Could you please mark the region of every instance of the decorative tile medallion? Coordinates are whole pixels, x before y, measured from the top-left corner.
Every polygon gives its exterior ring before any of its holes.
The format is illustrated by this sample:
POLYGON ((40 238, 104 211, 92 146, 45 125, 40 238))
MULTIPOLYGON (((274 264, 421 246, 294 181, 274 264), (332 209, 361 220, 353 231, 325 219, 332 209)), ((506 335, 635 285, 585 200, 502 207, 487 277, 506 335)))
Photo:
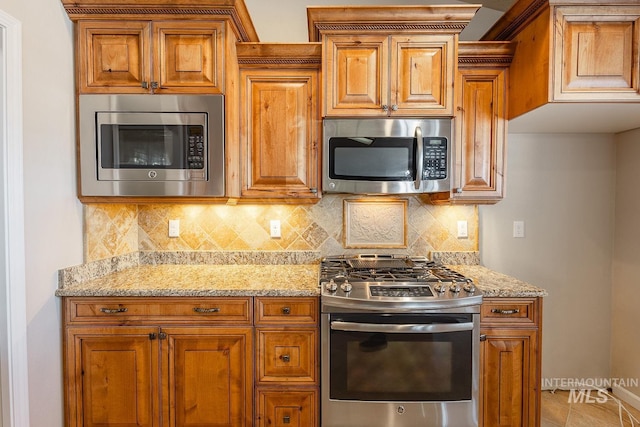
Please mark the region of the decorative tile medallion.
POLYGON ((344 224, 344 248, 407 248, 407 213, 408 199, 387 199, 383 200, 371 199, 345 199, 343 216, 344 224))

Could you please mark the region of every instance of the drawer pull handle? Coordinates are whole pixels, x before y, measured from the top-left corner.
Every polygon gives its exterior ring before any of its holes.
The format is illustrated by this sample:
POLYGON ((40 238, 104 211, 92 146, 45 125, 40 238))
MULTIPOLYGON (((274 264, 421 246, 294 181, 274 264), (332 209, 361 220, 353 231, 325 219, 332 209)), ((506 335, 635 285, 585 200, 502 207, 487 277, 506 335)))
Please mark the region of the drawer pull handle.
POLYGON ((289 307, 282 307, 281 312, 285 315, 289 315, 291 312, 291 308, 289 307))
POLYGON ((518 309, 509 309, 507 310, 503 309, 499 309, 495 308, 490 311, 493 313, 510 315, 511 314, 516 314, 520 312, 520 310, 518 309))
POLYGON ((283 419, 283 424, 290 424, 290 416, 284 416, 283 419))
POLYGON ((215 313, 220 312, 220 308, 214 307, 216 308, 208 308, 194 307, 193 310, 194 312, 199 313, 215 313))
POLYGON ((280 358, 282 361, 287 363, 290 362, 290 355, 286 354, 282 355, 281 354, 280 358))
POLYGON ((111 314, 124 313, 128 311, 128 309, 123 307, 118 308, 114 309, 106 308, 107 307, 103 307, 99 310, 102 312, 106 314, 111 314))

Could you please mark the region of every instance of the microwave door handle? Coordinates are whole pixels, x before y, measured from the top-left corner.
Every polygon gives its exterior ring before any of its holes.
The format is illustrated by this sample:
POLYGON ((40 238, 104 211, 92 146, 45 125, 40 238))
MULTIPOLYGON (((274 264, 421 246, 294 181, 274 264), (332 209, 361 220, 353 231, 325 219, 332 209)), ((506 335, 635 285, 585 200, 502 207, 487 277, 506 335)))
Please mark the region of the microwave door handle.
POLYGON ((415 136, 417 147, 417 156, 416 175, 414 183, 415 190, 419 190, 421 184, 423 171, 423 167, 424 155, 423 150, 424 146, 421 127, 417 126, 415 130, 415 136))
POLYGON ((473 330, 474 322, 458 323, 426 324, 379 324, 357 323, 338 321, 332 321, 330 324, 330 329, 340 331, 359 332, 382 333, 440 333, 455 332, 473 330))

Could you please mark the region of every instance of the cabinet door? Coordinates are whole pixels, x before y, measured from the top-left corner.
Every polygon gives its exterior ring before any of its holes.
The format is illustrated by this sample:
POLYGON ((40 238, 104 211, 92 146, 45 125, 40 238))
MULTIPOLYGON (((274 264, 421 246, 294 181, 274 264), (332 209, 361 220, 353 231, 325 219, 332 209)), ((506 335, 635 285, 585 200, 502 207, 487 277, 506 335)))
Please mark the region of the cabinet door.
POLYGON ((555 36, 555 100, 632 100, 637 102, 640 98, 639 89, 638 60, 640 29, 640 8, 634 7, 613 6, 580 8, 575 7, 560 7, 556 9, 558 29, 555 36))
POLYGON ((267 390, 259 389, 257 395, 257 413, 256 415, 258 427, 313 427, 318 425, 317 419, 318 419, 316 404, 317 400, 317 393, 316 389, 291 391, 273 390, 267 390))
POLYGON ((242 196, 266 198, 319 198, 318 190, 319 157, 317 152, 319 147, 318 74, 316 70, 273 70, 242 70, 241 75, 241 98, 244 105, 244 110, 241 116, 244 146, 246 151, 242 196))
POLYGON ((502 69, 461 69, 457 78, 458 107, 456 122, 457 135, 455 143, 456 163, 452 198, 459 201, 482 203, 493 203, 502 199, 504 190, 504 176, 506 125, 505 109, 506 101, 506 71, 502 69))
POLYGON ((148 93, 149 89, 142 87, 150 81, 150 23, 135 21, 104 22, 100 21, 79 21, 77 29, 78 33, 77 59, 79 68, 78 80, 80 93, 105 93, 109 92, 126 93, 148 93))
POLYGON ((96 328, 92 327, 68 328, 66 338, 66 390, 67 398, 66 425, 76 427, 158 427, 160 421, 156 384, 158 384, 158 359, 157 328, 122 327, 96 328))
POLYGON ((537 401, 536 396, 536 363, 537 345, 536 338, 537 330, 515 330, 503 329, 501 330, 483 330, 481 333, 486 335, 486 341, 481 344, 481 370, 482 386, 481 409, 484 426, 488 427, 499 426, 534 426, 536 421, 537 401))
POLYGON ((166 334, 166 339, 162 340, 162 361, 164 374, 163 397, 163 405, 166 411, 163 426, 179 427, 196 426, 237 427, 251 425, 252 413, 252 328, 185 328, 162 328, 161 333, 166 334))
POLYGON ((202 22, 190 23, 182 22, 162 22, 154 23, 154 79, 159 87, 154 92, 205 93, 223 93, 223 60, 224 22, 202 22))
POLYGON ((324 48, 324 76, 326 88, 324 110, 324 114, 328 116, 353 115, 369 115, 386 116, 386 112, 382 107, 389 104, 389 46, 388 35, 361 35, 359 36, 330 36, 326 37, 324 48))
POLYGON ((398 110, 398 114, 420 115, 435 114, 453 114, 453 87, 455 56, 453 35, 430 35, 418 36, 391 36, 391 95, 390 102, 392 111, 398 110))

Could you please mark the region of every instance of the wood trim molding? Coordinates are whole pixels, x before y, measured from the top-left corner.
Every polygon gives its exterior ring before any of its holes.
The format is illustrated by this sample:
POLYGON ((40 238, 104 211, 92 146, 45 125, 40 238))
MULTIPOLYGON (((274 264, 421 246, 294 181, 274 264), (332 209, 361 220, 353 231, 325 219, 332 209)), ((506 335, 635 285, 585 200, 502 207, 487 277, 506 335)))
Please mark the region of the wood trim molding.
POLYGON ((259 40, 247 9, 241 1, 236 5, 209 6, 172 4, 162 5, 143 5, 139 4, 131 5, 113 5, 85 4, 63 0, 65 10, 72 21, 83 19, 111 18, 115 15, 121 18, 127 18, 148 19, 159 16, 178 16, 182 19, 190 17, 215 17, 229 20, 233 25, 238 37, 238 41, 247 42, 254 42, 259 40))
POLYGON ((4 129, 0 138, 0 148, 4 154, 0 168, 5 172, 0 180, 2 188, 3 199, 0 203, 0 220, 6 232, 4 246, 1 251, 6 264, 1 263, 3 273, 0 286, 6 287, 0 291, 3 315, 3 319, 0 323, 1 332, 0 359, 2 390, 9 392, 2 397, 4 408, 9 410, 2 413, 0 423, 8 427, 29 426, 28 362, 27 341, 26 278, 24 228, 23 151, 22 82, 22 26, 20 22, 0 10, 0 31, 3 35, 0 39, 0 66, 5 70, 0 83, 5 89, 0 91, 7 108, 2 110, 0 119, 4 124, 4 129))
POLYGON ((519 0, 495 23, 480 40, 513 40, 516 36, 526 25, 543 11, 545 7, 549 7, 549 0, 519 0))
POLYGON ((318 42, 323 34, 370 32, 434 32, 459 33, 467 26, 479 9, 479 5, 451 5, 435 6, 333 6, 321 7, 311 6, 307 8, 308 32, 310 42, 318 42))
POLYGON ((483 42, 459 42, 458 49, 458 62, 459 66, 508 66, 511 62, 515 53, 516 43, 505 41, 492 42, 494 41, 485 41, 483 42))
POLYGON ((314 68, 320 68, 322 59, 322 43, 301 43, 297 44, 277 43, 237 43, 236 48, 237 58, 239 66, 256 65, 305 66, 311 66, 314 68))

